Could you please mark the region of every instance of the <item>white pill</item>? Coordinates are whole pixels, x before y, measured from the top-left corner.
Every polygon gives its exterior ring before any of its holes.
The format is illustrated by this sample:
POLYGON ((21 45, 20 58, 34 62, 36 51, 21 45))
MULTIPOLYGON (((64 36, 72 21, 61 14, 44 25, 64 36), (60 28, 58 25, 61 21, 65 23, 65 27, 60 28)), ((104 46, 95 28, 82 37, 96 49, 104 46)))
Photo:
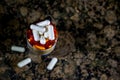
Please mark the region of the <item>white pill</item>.
POLYGON ((52 58, 52 59, 48 65, 47 68, 48 70, 52 70, 57 62, 59 60, 56 58, 52 58))
POLYGON ((33 36, 35 41, 39 41, 40 38, 39 33, 38 31, 34 30, 32 30, 33 36))
POLYGON ((48 32, 45 32, 44 35, 45 38, 48 38, 49 36, 48 32))
POLYGON ((40 35, 43 35, 45 33, 39 32, 40 35))
POLYGON ((11 50, 14 51, 21 52, 25 52, 25 48, 24 47, 16 46, 11 46, 11 50))
POLYGON ((31 58, 27 58, 23 60, 18 63, 17 66, 21 68, 26 65, 30 63, 31 62, 31 58))
POLYGON ((41 26, 46 26, 50 24, 50 21, 49 20, 45 20, 43 21, 42 21, 36 24, 36 25, 41 26))
POLYGON ((47 26, 48 28, 49 39, 52 40, 56 39, 55 38, 54 31, 54 29, 52 25, 47 26))
POLYGON ((45 44, 46 42, 46 40, 44 36, 41 36, 40 38, 40 42, 41 44, 45 44))
POLYGON ((45 29, 46 28, 35 25, 31 24, 33 25, 30 25, 30 27, 33 31, 34 30, 44 33, 42 32, 45 32, 45 29))

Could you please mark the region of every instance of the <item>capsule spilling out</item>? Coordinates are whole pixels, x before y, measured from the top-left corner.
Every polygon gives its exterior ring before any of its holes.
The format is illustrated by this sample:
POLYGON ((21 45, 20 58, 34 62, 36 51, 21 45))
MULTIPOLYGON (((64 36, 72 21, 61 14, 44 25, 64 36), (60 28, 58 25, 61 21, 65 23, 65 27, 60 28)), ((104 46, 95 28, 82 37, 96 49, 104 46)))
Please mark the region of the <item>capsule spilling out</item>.
POLYGON ((44 33, 45 32, 45 28, 43 27, 42 27, 35 25, 31 24, 30 27, 33 31, 34 30, 44 33))
POLYGON ((46 44, 46 40, 44 36, 41 36, 40 39, 40 43, 42 44, 46 44))
POLYGON ((21 68, 30 63, 31 62, 31 58, 27 58, 23 60, 18 63, 17 66, 21 68))
POLYGON ((44 35, 45 38, 48 38, 49 36, 48 32, 45 32, 44 35))
POLYGON ((13 51, 20 52, 25 52, 25 48, 23 47, 17 46, 13 45, 15 46, 11 46, 11 50, 13 51))
POLYGON ((45 20, 43 21, 42 21, 36 24, 36 25, 41 26, 46 26, 50 24, 50 21, 49 20, 45 20))
POLYGON ((32 30, 33 36, 35 41, 39 41, 40 38, 39 33, 38 31, 34 30, 32 30))
POLYGON ((58 59, 54 57, 53 59, 52 57, 52 59, 48 65, 47 68, 48 70, 52 70, 57 62, 58 60, 58 59))
POLYGON ((30 49, 34 49, 32 50, 36 53, 39 53, 43 55, 46 54, 51 53, 54 49, 57 41, 58 35, 58 34, 55 24, 54 24, 49 20, 45 20, 38 23, 34 24, 32 24, 30 26, 30 30, 27 31, 27 39, 28 37, 27 41, 30 49))
POLYGON ((51 25, 49 25, 47 26, 48 30, 49 38, 50 40, 54 40, 55 39, 54 30, 53 26, 51 25))

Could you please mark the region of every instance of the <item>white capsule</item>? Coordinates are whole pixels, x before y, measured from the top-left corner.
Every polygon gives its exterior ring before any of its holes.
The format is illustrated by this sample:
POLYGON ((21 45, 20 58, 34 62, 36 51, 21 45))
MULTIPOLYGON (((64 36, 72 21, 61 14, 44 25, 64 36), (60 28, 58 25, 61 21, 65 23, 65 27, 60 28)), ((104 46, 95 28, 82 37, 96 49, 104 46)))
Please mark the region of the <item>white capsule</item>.
POLYGON ((41 26, 46 26, 50 24, 50 21, 49 20, 45 20, 43 21, 42 21, 36 24, 36 25, 41 26))
POLYGON ((31 62, 31 58, 26 58, 28 59, 25 59, 21 61, 16 65, 21 68, 26 65, 30 63, 31 62))
POLYGON ((48 32, 45 32, 44 35, 45 38, 48 38, 49 36, 48 32))
POLYGON ((14 51, 21 52, 25 52, 25 48, 24 47, 16 46, 11 46, 11 50, 14 51))
POLYGON ((32 30, 33 36, 35 41, 39 41, 40 38, 39 33, 38 31, 34 30, 32 30))
POLYGON ((46 40, 44 36, 41 36, 40 38, 40 42, 41 44, 45 44, 46 42, 46 40))
POLYGON ((42 32, 45 32, 45 29, 46 28, 35 25, 31 24, 33 25, 30 25, 30 27, 33 31, 34 30, 44 33, 42 32))
POLYGON ((54 30, 53 26, 51 25, 49 25, 48 27, 47 25, 49 37, 50 40, 54 40, 55 39, 54 30))
POLYGON ((59 60, 56 58, 52 58, 52 59, 48 65, 47 68, 48 70, 52 70, 57 62, 59 60))
POLYGON ((40 35, 43 35, 45 33, 39 32, 40 35))

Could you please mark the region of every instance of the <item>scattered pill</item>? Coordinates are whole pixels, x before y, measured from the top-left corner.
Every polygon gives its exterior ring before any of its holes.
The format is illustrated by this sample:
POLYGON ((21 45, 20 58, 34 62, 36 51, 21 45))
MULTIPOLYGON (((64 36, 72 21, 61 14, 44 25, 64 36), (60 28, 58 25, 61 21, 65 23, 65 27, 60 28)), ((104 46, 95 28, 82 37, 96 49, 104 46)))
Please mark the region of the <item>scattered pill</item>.
POLYGON ((45 32, 45 28, 43 27, 42 27, 35 25, 31 24, 30 27, 33 31, 34 30, 44 33, 42 32, 45 32))
POLYGON ((25 51, 25 48, 24 47, 16 46, 11 46, 11 49, 12 51, 23 52, 25 51))
POLYGON ((41 26, 46 26, 50 24, 50 21, 49 20, 45 20, 43 21, 42 21, 36 24, 36 25, 41 26))
POLYGON ((31 58, 27 58, 23 60, 18 63, 17 66, 21 68, 26 65, 30 63, 31 62, 31 58))
POLYGON ((48 28, 49 39, 52 40, 56 39, 55 38, 54 33, 54 29, 52 25, 47 26, 48 28))
POLYGON ((38 31, 34 30, 32 30, 33 36, 35 41, 39 41, 40 38, 39 33, 38 31))
POLYGON ((52 58, 52 59, 48 65, 47 68, 48 70, 52 70, 57 62, 59 60, 56 58, 52 58))
POLYGON ((40 42, 41 44, 45 44, 46 42, 46 40, 44 36, 41 36, 40 38, 40 42))

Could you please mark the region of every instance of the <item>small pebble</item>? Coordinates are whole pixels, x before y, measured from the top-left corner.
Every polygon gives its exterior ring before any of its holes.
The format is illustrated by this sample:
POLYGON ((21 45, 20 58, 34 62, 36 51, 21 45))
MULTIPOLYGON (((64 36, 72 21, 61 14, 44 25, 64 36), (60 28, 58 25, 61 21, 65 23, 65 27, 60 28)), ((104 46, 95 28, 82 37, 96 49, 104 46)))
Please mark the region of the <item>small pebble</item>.
POLYGON ((26 16, 28 13, 28 11, 26 7, 21 7, 20 10, 20 12, 22 16, 26 16))
POLYGON ((107 75, 103 74, 102 74, 100 78, 100 80, 108 80, 107 77, 107 75))
POLYGON ((25 52, 25 48, 24 47, 16 46, 11 46, 11 50, 13 51, 20 52, 25 52))
POLYGON ((116 14, 114 11, 107 11, 105 18, 105 19, 109 24, 113 24, 117 19, 116 14))

